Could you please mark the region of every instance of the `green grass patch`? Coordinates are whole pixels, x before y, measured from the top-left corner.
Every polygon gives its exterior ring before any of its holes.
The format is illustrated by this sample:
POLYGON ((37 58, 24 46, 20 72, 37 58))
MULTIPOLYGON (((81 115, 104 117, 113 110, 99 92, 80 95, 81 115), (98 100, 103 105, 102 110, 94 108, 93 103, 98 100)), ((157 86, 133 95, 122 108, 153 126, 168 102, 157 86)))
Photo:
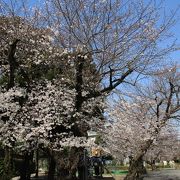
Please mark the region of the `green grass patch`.
POLYGON ((127 174, 129 172, 126 170, 112 170, 111 173, 117 175, 127 174))

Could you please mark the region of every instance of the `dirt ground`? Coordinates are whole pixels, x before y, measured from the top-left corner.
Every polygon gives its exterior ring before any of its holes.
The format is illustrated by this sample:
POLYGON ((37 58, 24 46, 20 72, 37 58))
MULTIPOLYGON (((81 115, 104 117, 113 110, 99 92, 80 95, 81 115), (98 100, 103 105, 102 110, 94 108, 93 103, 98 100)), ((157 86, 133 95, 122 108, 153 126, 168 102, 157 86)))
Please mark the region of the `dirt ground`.
POLYGON ((145 180, 180 180, 180 170, 170 169, 166 169, 158 171, 150 172, 148 174, 144 179, 145 180))
MULTIPOLYGON (((163 170, 158 171, 150 172, 152 171, 148 172, 148 173, 144 178, 144 180, 180 180, 180 170, 169 169, 165 169, 163 170)), ((113 175, 113 178, 111 175, 108 175, 104 176, 104 177, 100 179, 100 178, 98 179, 96 178, 90 180, 123 180, 125 176, 121 175, 122 176, 118 175, 113 175)), ((40 178, 39 176, 38 180, 40 180, 46 179, 46 176, 41 176, 40 178)), ((18 180, 19 178, 17 177, 15 178, 12 179, 14 180, 18 180)), ((37 180, 37 179, 38 178, 32 178, 32 180, 37 180)))
MULTIPOLYGON (((170 169, 162 169, 164 170, 153 171, 155 172, 149 171, 148 173, 144 178, 144 180, 180 180, 180 170, 170 169)), ((123 178, 126 176, 114 176, 114 179, 111 177, 105 177, 101 180, 123 180, 123 178)))

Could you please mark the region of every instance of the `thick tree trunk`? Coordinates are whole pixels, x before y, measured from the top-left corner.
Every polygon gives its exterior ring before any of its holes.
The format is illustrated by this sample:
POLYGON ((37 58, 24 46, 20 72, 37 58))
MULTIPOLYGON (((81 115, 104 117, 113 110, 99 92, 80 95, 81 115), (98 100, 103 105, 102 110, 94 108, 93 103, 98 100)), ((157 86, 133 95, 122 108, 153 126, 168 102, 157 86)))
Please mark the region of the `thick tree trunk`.
POLYGON ((152 172, 153 171, 156 170, 155 160, 149 160, 151 161, 146 161, 148 165, 149 164, 151 167, 152 172))
POLYGON ((12 157, 12 150, 7 147, 5 148, 5 152, 4 163, 3 161, 4 166, 2 178, 4 180, 10 180, 12 177, 13 168, 12 157))
POLYGON ((69 173, 68 169, 64 168, 59 168, 58 171, 58 175, 57 179, 60 180, 65 180, 69 178, 69 173))
POLYGON ((54 157, 52 153, 49 153, 49 162, 48 175, 48 180, 54 180, 55 176, 54 178, 55 174, 56 164, 54 157))
POLYGON ((15 71, 17 67, 17 63, 15 57, 14 57, 16 49, 17 43, 21 40, 17 39, 10 45, 10 47, 8 55, 9 69, 9 73, 11 74, 9 74, 8 89, 12 88, 13 86, 14 88, 15 82, 15 71))
POLYGON ((153 160, 151 164, 151 167, 152 171, 156 170, 155 160, 153 160))
POLYGON ((139 153, 134 157, 130 159, 130 164, 129 168, 128 173, 124 180, 139 180, 143 179, 143 174, 146 174, 147 173, 145 168, 143 164, 143 158, 149 148, 152 144, 153 143, 153 139, 150 139, 146 141, 139 151, 139 153))
POLYGON ((30 153, 26 152, 24 156, 24 160, 22 166, 20 174, 20 180, 30 180, 31 172, 33 156, 33 152, 30 153))
MULTIPOLYGON (((57 167, 58 171, 58 180, 75 180, 76 178, 76 172, 78 168, 79 159, 81 152, 83 152, 82 148, 78 148, 72 147, 74 148, 68 149, 68 154, 66 151, 65 155, 63 152, 59 154, 60 156, 58 159, 57 167)), ((76 64, 76 86, 75 84, 76 93, 75 104, 76 112, 81 112, 81 108, 83 103, 82 90, 83 92, 83 75, 84 59, 81 57, 77 57, 76 64)), ((79 125, 79 121, 76 125, 77 118, 72 118, 72 122, 74 122, 74 126, 70 129, 73 131, 74 135, 80 137, 87 136, 87 132, 88 128, 87 124, 79 125)), ((79 173, 81 177, 81 170, 79 173)))
POLYGON ((144 155, 140 156, 137 158, 133 158, 130 160, 130 164, 129 168, 128 173, 124 180, 141 180, 143 179, 143 175, 147 173, 145 168, 143 164, 143 156, 144 155))
MULTIPOLYGON (((8 54, 9 70, 9 78, 7 86, 7 89, 9 89, 13 87, 14 87, 15 83, 14 81, 15 79, 15 70, 17 66, 17 64, 16 60, 14 56, 16 50, 16 46, 19 40, 15 40, 10 46, 8 54)), ((7 180, 11 179, 12 174, 13 170, 12 161, 12 150, 10 148, 6 147, 5 150, 5 154, 4 163, 3 161, 4 166, 2 178, 3 180, 7 180)))
POLYGON ((80 155, 84 153, 83 152, 82 148, 81 148, 71 147, 73 148, 66 149, 66 150, 61 152, 57 154, 57 158, 55 159, 59 160, 57 162, 57 179, 60 180, 73 180, 77 179, 76 175, 76 171, 77 173, 79 163, 80 155))
POLYGON ((36 163, 35 161, 36 166, 35 173, 36 173, 35 177, 38 177, 39 175, 39 149, 37 149, 35 154, 36 156, 35 157, 36 163))

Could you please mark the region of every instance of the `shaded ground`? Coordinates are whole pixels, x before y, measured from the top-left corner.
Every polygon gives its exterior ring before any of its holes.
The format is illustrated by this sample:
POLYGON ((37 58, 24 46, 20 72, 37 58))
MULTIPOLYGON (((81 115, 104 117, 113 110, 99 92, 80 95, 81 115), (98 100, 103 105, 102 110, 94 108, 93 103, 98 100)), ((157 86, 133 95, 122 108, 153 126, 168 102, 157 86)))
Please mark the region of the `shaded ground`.
MULTIPOLYGON (((94 178, 89 180, 123 180, 123 177, 125 176, 121 176, 117 175, 112 177, 111 175, 106 175, 105 177, 101 178, 94 178)), ((47 176, 41 175, 39 176, 41 177, 35 178, 36 177, 31 177, 31 180, 46 180, 47 178, 47 176)), ((15 177, 17 178, 13 178, 13 180, 19 180, 19 177, 15 177)))
MULTIPOLYGON (((180 180, 180 170, 166 169, 163 170, 151 172, 149 172, 147 176, 144 177, 144 180, 180 180)), ((117 175, 113 175, 113 177, 110 176, 112 175, 105 175, 107 176, 102 178, 104 179, 95 179, 95 178, 91 180, 124 180, 122 179, 126 176, 124 175, 125 176, 117 175)), ((30 179, 35 180, 42 180, 46 179, 47 175, 46 177, 44 176, 42 176, 38 178, 33 178, 33 177, 30 179)), ((16 180, 20 179, 18 178, 16 178, 16 180)))
MULTIPOLYGON (((116 176, 114 178, 112 177, 108 177, 98 178, 88 179, 91 180, 123 180, 123 177, 121 176, 116 176)), ((47 178, 45 177, 41 177, 37 178, 31 178, 31 180, 44 180, 47 178)))
POLYGON ((166 169, 163 170, 151 172, 148 173, 147 177, 144 178, 144 180, 180 180, 180 170, 166 169))
MULTIPOLYGON (((91 180, 123 180, 123 176, 114 176, 114 178, 109 176, 109 177, 98 178, 88 179, 91 180)), ((41 177, 37 178, 30 178, 33 180, 44 180, 47 178, 45 177, 41 177)))

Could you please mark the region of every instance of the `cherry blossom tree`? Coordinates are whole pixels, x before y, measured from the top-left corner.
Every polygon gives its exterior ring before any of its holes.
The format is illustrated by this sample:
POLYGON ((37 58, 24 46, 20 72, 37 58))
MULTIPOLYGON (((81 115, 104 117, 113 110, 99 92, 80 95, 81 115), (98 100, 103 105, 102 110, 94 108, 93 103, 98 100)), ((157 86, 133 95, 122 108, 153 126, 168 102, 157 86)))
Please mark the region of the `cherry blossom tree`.
POLYGON ((165 60, 165 56, 175 48, 174 43, 165 47, 160 46, 159 42, 163 41, 165 37, 169 37, 167 31, 172 25, 174 21, 171 15, 160 22, 157 17, 161 17, 158 13, 158 7, 151 0, 147 4, 142 1, 135 2, 133 1, 85 1, 71 1, 65 0, 61 1, 57 0, 47 0, 41 14, 45 24, 54 32, 55 42, 60 46, 72 50, 77 47, 85 49, 87 54, 89 54, 92 58, 97 71, 94 74, 95 77, 98 72, 99 79, 97 89, 95 88, 83 97, 82 95, 81 101, 91 98, 95 98, 103 95, 109 93, 120 86, 124 83, 128 83, 134 85, 144 75, 152 73, 160 65, 159 62, 161 62, 161 66, 165 60), (99 84, 101 85, 99 89, 99 84))
POLYGON ((10 168, 8 171, 9 163, 11 162, 10 158, 10 149, 15 146, 16 142, 19 142, 19 138, 22 131, 24 122, 20 121, 22 120, 19 116, 22 112, 22 108, 27 99, 30 88, 30 83, 32 83, 34 79, 32 79, 33 75, 31 71, 31 77, 28 75, 29 73, 30 66, 33 64, 37 64, 43 59, 45 63, 48 53, 45 58, 43 53, 47 48, 50 44, 49 37, 45 35, 45 31, 32 28, 29 24, 18 17, 1 17, 0 29, 1 33, 1 66, 1 81, 2 79, 1 88, 1 130, 2 136, 1 140, 6 148, 7 155, 5 158, 6 162, 3 164, 7 165, 4 177, 8 179, 10 168), (38 53, 42 51, 41 55, 38 53), (39 48, 40 51, 36 50, 39 48))
POLYGON ((154 141, 152 146, 151 147, 147 152, 144 159, 146 163, 150 165, 153 171, 154 170, 156 169, 156 164, 154 163, 159 162, 164 160, 167 161, 172 161, 179 153, 179 145, 178 132, 177 127, 175 127, 171 125, 167 125, 166 127, 162 128, 162 129, 158 138, 154 141))
POLYGON ((110 119, 112 123, 106 130, 107 134, 105 134, 107 145, 114 155, 120 158, 129 156, 131 157, 129 169, 129 172, 125 179, 139 179, 142 172, 142 161, 144 156, 148 150, 161 136, 160 135, 162 130, 171 119, 177 119, 179 116, 180 105, 179 102, 179 95, 180 91, 179 86, 180 86, 179 82, 179 70, 177 66, 176 66, 167 70, 158 73, 158 76, 153 85, 145 91, 140 90, 141 94, 134 96, 130 99, 122 100, 116 104, 110 111, 110 119))
POLYGON ((3 105, 7 102, 6 106, 2 105, 2 126, 7 125, 2 131, 6 129, 8 133, 7 137, 3 135, 2 140, 6 146, 11 147, 15 142, 17 149, 33 149, 40 144, 53 150, 61 149, 62 146, 80 146, 86 143, 87 130, 101 125, 102 119, 102 103, 104 99, 110 92, 124 83, 128 83, 135 84, 138 79, 144 74, 148 74, 155 71, 157 66, 157 62, 162 62, 166 55, 175 50, 174 42, 165 47, 160 46, 163 40, 167 38, 167 32, 174 22, 173 18, 173 14, 161 23, 157 20, 158 14, 158 8, 151 1, 148 3, 128 1, 127 3, 124 1, 89 1, 49 0, 39 6, 34 7, 30 13, 23 0, 20 4, 12 0, 8 2, 1 0, 0 5, 1 20, 0 24, 1 38, 0 46, 1 62, 0 66, 2 83, 1 89, 3 105), (4 94, 13 93, 12 99, 4 99, 4 94), (14 125, 17 125, 13 134, 13 138, 10 138, 12 134, 14 125), (11 109, 6 109, 12 106, 17 108, 11 109))
POLYGON ((94 70, 93 65, 90 65, 89 57, 79 50, 71 52, 56 47, 51 44, 51 40, 48 30, 44 30, 47 34, 43 34, 43 29, 35 29, 20 18, 16 17, 13 18, 3 17, 2 22, 1 29, 4 34, 2 43, 1 76, 2 81, 1 92, 1 133, 2 135, 1 140, 6 147, 16 149, 21 152, 30 152, 40 146, 44 148, 61 151, 63 147, 78 147, 87 145, 87 130, 91 123, 98 123, 98 116, 102 119, 100 111, 96 114, 102 101, 98 98, 81 102, 81 94, 85 94, 97 85, 94 81, 87 81, 88 75, 94 70), (82 72, 79 63, 83 63, 86 72, 82 72), (81 91, 81 83, 82 79, 85 84, 81 91), (64 70, 69 68, 69 72, 64 70), (56 62, 59 57, 60 61, 56 62))

